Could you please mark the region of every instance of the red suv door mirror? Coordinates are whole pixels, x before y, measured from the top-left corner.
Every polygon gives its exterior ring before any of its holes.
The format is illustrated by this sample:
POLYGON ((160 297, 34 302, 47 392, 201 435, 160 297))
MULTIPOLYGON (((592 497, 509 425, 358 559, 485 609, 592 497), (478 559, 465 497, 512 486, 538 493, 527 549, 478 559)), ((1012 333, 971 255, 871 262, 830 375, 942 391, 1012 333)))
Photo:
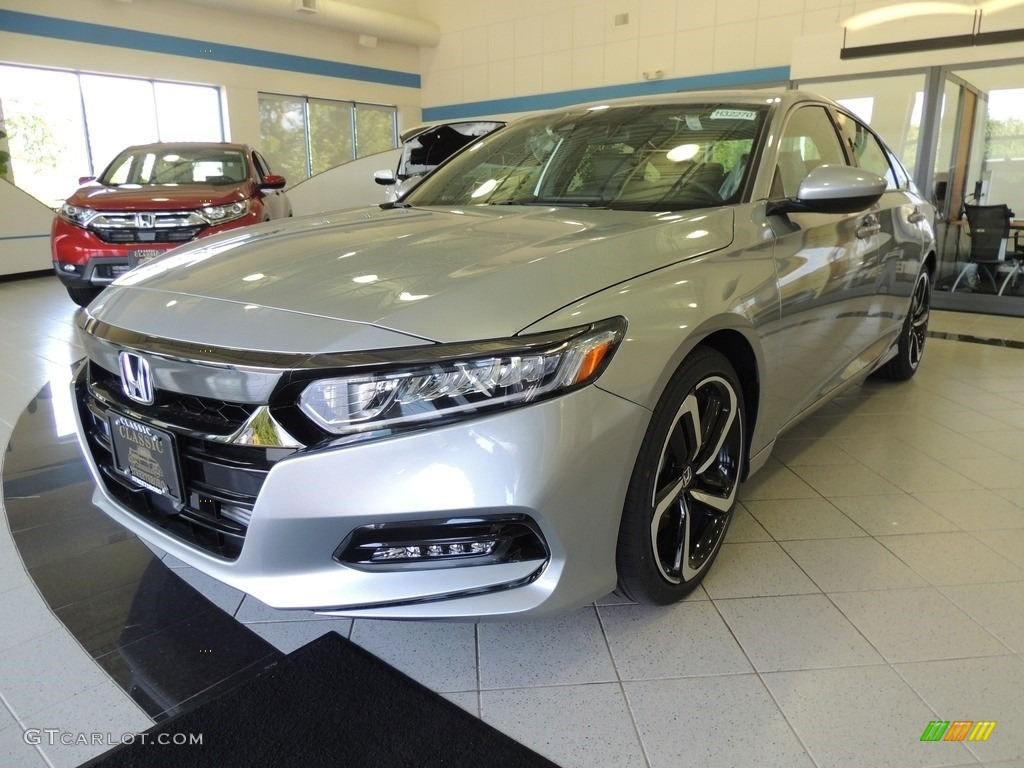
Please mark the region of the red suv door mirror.
POLYGON ((284 188, 286 184, 286 180, 284 176, 273 174, 268 174, 261 179, 260 186, 261 189, 280 189, 284 188))

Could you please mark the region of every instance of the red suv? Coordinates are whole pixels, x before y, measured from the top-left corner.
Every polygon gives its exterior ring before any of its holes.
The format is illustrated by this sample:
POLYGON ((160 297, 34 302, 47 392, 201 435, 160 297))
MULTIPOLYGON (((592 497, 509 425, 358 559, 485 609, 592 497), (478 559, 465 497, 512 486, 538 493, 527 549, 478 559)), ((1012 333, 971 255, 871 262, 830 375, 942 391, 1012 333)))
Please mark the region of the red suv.
POLYGON ((286 183, 285 177, 272 174, 266 160, 248 145, 229 143, 162 143, 130 147, 119 154, 97 179, 89 177, 80 180, 84 185, 63 204, 53 223, 50 242, 55 271, 74 301, 83 306, 97 296, 104 286, 133 267, 182 244, 200 237, 252 224, 293 215, 290 204, 282 189, 286 183))

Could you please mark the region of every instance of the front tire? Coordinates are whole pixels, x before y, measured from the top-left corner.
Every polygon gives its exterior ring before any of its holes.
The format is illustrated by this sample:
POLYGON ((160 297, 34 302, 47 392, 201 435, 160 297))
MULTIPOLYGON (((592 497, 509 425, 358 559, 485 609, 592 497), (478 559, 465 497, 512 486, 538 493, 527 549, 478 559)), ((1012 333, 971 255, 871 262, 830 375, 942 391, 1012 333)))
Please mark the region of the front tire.
POLYGON ((92 285, 80 286, 65 285, 65 287, 72 301, 78 305, 83 307, 87 305, 100 294, 102 290, 91 286, 92 285))
POLYGON ((626 497, 617 550, 619 589, 639 603, 669 604, 684 598, 705 577, 720 549, 734 509, 743 466, 745 419, 742 392, 735 370, 723 354, 708 348, 699 348, 688 356, 669 384, 656 407, 636 461, 626 497))
POLYGON ((930 313, 931 280, 927 267, 922 267, 916 282, 909 310, 900 334, 896 356, 879 368, 875 375, 881 378, 898 381, 908 380, 916 373, 921 361, 926 340, 930 313))

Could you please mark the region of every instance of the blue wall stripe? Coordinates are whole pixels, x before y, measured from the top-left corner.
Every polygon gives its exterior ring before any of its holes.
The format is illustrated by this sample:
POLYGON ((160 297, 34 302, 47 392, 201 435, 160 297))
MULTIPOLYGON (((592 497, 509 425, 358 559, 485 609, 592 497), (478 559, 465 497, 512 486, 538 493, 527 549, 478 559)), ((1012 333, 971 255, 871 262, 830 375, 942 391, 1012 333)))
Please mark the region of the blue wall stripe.
POLYGON ((557 108, 574 104, 609 99, 744 85, 755 86, 772 83, 788 83, 791 69, 787 66, 625 84, 468 103, 424 108, 423 113, 424 122, 557 108))
POLYGON ((15 236, 0 236, 0 241, 13 240, 25 239, 40 238, 50 238, 50 233, 46 233, 44 234, 21 235, 15 236))
POLYGON ((229 45, 206 41, 145 32, 0 9, 0 30, 29 35, 224 62, 229 63, 413 88, 421 88, 420 74, 357 65, 229 45))

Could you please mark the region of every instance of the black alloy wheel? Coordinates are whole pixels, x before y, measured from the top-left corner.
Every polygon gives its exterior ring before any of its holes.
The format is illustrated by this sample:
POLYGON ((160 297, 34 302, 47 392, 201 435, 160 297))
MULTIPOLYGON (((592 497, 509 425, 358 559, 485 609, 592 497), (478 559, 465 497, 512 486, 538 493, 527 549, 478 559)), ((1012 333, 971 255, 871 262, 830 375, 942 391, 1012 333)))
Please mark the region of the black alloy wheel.
POLYGON ((897 354, 877 371, 877 375, 881 378, 900 381, 909 380, 916 372, 922 359, 927 335, 930 312, 931 281, 927 267, 922 267, 917 279, 911 299, 910 306, 899 338, 897 354))
POLYGON ((672 379, 654 413, 638 457, 629 486, 620 531, 617 556, 620 589, 637 602, 665 605, 679 600, 694 589, 708 571, 720 548, 733 513, 742 472, 745 423, 742 392, 736 375, 728 360, 715 350, 700 347, 689 356, 672 379))

